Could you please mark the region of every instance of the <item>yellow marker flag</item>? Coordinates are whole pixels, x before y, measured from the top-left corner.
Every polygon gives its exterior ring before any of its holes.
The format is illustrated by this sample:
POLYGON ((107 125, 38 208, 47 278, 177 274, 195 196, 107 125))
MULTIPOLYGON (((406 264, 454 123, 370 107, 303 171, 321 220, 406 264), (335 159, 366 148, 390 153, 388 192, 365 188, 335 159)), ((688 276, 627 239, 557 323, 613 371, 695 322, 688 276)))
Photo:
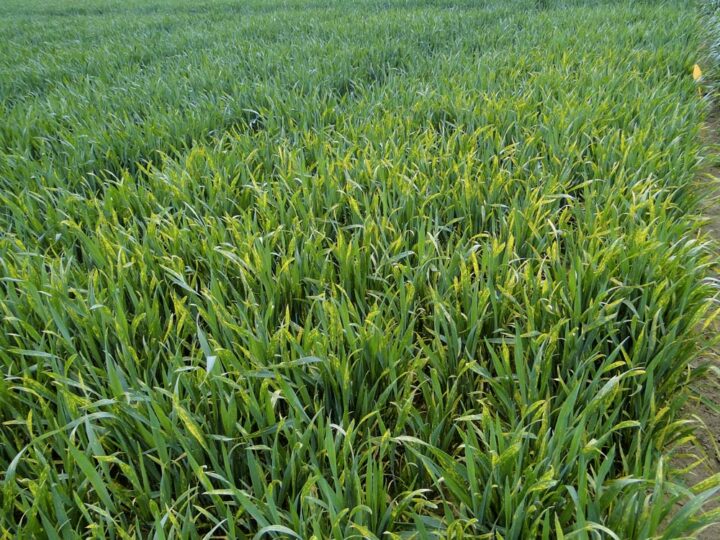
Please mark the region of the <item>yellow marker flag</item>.
POLYGON ((698 64, 695 64, 693 68, 693 77, 695 81, 698 81, 702 76, 702 71, 698 64))

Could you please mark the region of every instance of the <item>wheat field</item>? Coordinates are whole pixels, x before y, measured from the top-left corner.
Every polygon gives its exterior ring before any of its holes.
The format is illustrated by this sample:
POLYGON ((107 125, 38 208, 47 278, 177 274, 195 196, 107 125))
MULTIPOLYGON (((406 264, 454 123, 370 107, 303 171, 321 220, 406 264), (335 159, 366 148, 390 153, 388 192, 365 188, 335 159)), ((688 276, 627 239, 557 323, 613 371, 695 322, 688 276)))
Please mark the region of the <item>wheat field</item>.
POLYGON ((718 518, 702 506, 716 496, 720 478, 689 486, 676 459, 693 439, 697 423, 687 411, 693 382, 703 376, 716 290, 711 277, 716 253, 701 227, 700 202, 710 196, 701 126, 708 112, 707 7, 699 2, 392 0, 108 0, 4 0, 0 10, 0 536, 30 538, 544 539, 637 539, 690 537, 718 518), (692 75, 697 62, 706 70, 699 82, 692 75))

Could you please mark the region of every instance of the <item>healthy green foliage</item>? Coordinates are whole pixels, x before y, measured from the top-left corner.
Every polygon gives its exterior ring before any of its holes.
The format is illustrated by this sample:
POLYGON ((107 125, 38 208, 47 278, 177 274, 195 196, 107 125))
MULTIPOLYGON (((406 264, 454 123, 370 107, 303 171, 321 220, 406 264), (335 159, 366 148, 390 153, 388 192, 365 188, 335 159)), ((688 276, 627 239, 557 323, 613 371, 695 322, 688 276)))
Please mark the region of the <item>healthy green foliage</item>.
POLYGON ((0 413, 0 531, 8 537, 189 538, 310 538, 669 539, 693 534, 715 518, 701 508, 715 494, 718 478, 688 489, 672 456, 692 435, 693 423, 680 413, 688 398, 713 288, 705 280, 711 260, 697 217, 704 105, 691 74, 703 41, 699 9, 684 2, 386 1, 76 0, 5 0, 0 6, 0 413))

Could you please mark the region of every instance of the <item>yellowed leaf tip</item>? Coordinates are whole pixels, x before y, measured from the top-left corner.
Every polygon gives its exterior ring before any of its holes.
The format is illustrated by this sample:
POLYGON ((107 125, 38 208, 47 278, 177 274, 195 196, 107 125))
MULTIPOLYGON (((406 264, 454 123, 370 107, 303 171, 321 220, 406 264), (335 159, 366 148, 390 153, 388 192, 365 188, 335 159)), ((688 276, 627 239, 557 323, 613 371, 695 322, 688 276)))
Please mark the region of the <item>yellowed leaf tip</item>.
POLYGON ((693 77, 695 81, 698 81, 702 76, 702 71, 699 65, 695 64, 693 68, 693 77))

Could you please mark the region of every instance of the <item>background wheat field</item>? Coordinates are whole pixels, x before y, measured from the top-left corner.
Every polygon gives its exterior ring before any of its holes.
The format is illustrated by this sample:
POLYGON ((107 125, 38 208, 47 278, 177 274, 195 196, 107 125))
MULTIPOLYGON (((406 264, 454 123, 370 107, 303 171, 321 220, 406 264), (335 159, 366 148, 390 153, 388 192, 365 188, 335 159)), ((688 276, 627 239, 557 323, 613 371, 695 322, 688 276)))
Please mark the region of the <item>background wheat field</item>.
POLYGON ((716 476, 690 486, 684 470, 705 456, 691 444, 698 423, 687 410, 693 383, 704 374, 714 305, 714 247, 702 229, 700 205, 711 193, 701 130, 710 102, 712 5, 686 1, 384 0, 3 0, 0 11, 0 538, 493 539, 667 539, 693 536, 719 516, 709 509, 720 481, 716 476), (692 75, 697 62, 706 74, 697 82, 692 75))

